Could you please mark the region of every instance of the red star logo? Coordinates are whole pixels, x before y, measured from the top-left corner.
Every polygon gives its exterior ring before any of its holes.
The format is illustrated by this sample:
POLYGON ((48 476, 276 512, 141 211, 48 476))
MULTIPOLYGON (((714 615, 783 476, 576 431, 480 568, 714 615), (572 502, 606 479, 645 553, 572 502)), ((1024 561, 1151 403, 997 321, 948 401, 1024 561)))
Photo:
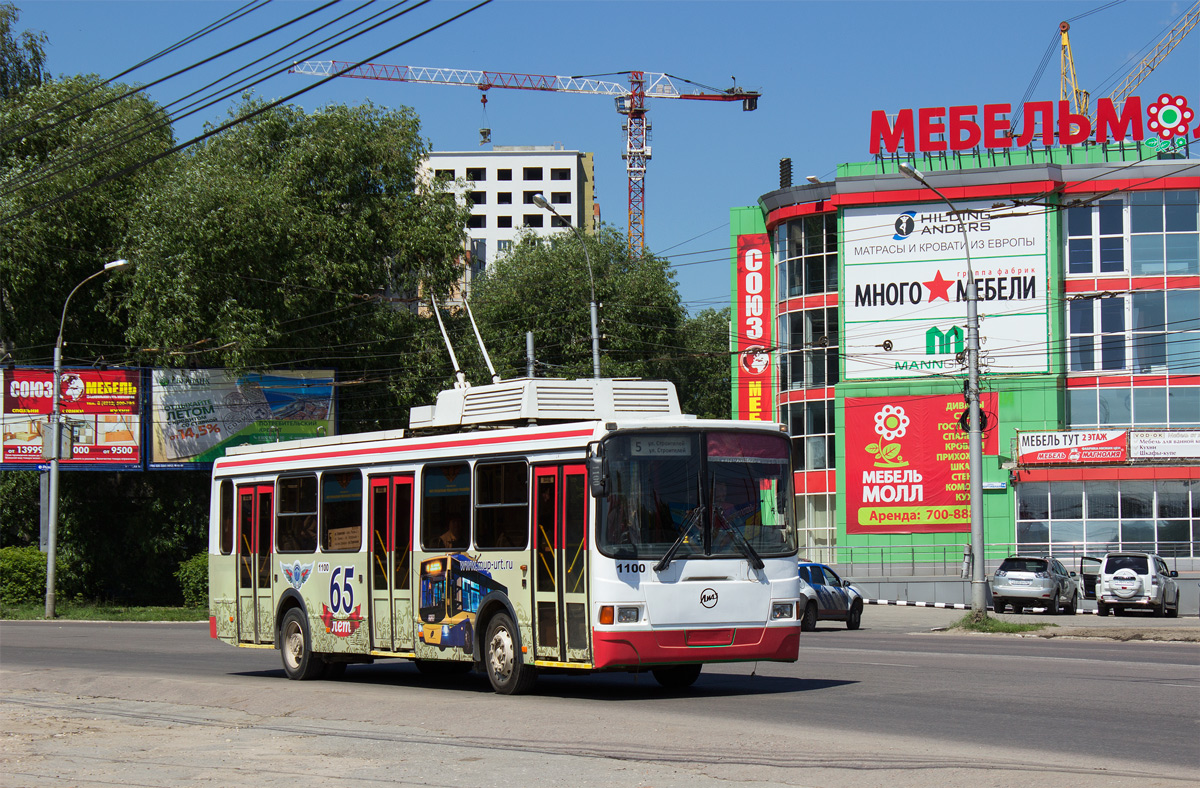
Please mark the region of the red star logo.
POLYGON ((928 303, 938 298, 949 302, 948 291, 954 281, 943 279, 940 270, 936 274, 934 280, 928 281, 923 283, 929 294, 928 303))

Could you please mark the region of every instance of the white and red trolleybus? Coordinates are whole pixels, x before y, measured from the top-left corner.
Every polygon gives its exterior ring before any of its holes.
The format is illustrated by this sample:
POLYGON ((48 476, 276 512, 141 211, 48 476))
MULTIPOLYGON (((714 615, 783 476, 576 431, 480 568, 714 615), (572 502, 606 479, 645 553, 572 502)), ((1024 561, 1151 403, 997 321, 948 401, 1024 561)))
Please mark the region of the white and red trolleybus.
POLYGON ((210 542, 210 635, 236 646, 281 649, 285 673, 295 680, 337 675, 350 663, 389 657, 413 659, 422 671, 445 673, 479 668, 501 694, 528 690, 539 671, 649 671, 664 685, 681 688, 694 682, 705 662, 796 661, 800 634, 789 440, 777 424, 696 419, 681 414, 672 384, 648 381, 523 379, 441 393, 437 405, 414 409, 410 431, 368 433, 235 448, 213 465, 210 542))

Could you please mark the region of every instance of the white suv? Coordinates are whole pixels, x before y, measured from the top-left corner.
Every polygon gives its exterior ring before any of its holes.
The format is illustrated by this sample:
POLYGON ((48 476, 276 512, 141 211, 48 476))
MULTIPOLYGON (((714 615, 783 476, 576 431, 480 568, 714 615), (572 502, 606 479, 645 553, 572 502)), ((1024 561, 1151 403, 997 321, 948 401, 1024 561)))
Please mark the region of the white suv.
POLYGON ((1128 609, 1150 609, 1158 616, 1178 617, 1179 608, 1179 590, 1176 580, 1178 573, 1168 569, 1165 563, 1158 555, 1141 552, 1116 552, 1105 555, 1098 574, 1096 586, 1096 596, 1099 615, 1106 616, 1110 608, 1118 615, 1123 615, 1128 609))

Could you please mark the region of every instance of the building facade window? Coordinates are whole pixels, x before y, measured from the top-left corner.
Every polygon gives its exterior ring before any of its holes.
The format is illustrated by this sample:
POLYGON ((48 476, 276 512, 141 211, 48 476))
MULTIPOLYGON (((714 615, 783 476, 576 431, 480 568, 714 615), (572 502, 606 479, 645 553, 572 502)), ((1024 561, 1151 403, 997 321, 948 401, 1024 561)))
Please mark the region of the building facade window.
POLYGON ((1200 424, 1200 388, 1177 386, 1147 386, 1143 387, 1091 387, 1071 388, 1067 389, 1067 414, 1069 428, 1155 428, 1176 427, 1193 428, 1200 424))
POLYGON ((497 216, 497 228, 513 228, 513 221, 512 216, 497 216))
POLYGON ((1055 554, 1061 558, 1083 555, 1098 556, 1110 551, 1132 550, 1153 552, 1166 557, 1200 556, 1200 480, 1122 480, 1097 482, 1023 482, 1016 485, 1017 507, 1016 550, 1055 554))
POLYGON ((526 214, 523 218, 525 227, 543 227, 543 220, 544 218, 542 214, 526 214))
POLYGON ((479 214, 469 216, 467 224, 468 228, 486 228, 486 216, 479 214))
POLYGON ((796 495, 795 508, 797 514, 799 543, 800 548, 799 557, 804 560, 826 563, 836 563, 836 496, 831 494, 796 495))
POLYGON ((836 386, 839 380, 838 312, 836 306, 788 313, 779 318, 779 343, 783 351, 780 355, 780 390, 836 386))
POLYGON ((571 192, 551 192, 551 204, 571 204, 571 192))
POLYGON ((523 179, 527 181, 538 181, 543 180, 543 167, 523 167, 523 179))
POLYGON ((497 204, 512 204, 512 192, 496 192, 496 200, 497 204))
POLYGON ((797 470, 821 470, 835 467, 834 399, 788 403, 783 406, 784 419, 793 440, 797 470))
POLYGON ((512 181, 512 169, 505 168, 507 169, 497 169, 497 180, 502 181, 512 181))
POLYGON ((487 200, 486 192, 482 191, 472 191, 468 193, 470 201, 472 205, 482 205, 486 204, 487 200))
POLYGON ((1200 273, 1200 192, 1194 190, 1138 191, 1066 208, 1067 275, 1125 274, 1131 277, 1193 275, 1200 273))
POLYGON ((478 182, 486 180, 486 168, 466 168, 466 180, 478 182))
POLYGON ((436 169, 434 173, 436 179, 453 180, 455 179, 455 171, 452 169, 436 169))
POLYGON ((775 231, 775 252, 778 268, 778 296, 779 300, 817 293, 836 292, 838 288, 837 265, 837 218, 835 213, 808 216, 781 224, 775 231))
POLYGON ((571 179, 571 168, 551 168, 551 180, 556 180, 563 181, 571 179))

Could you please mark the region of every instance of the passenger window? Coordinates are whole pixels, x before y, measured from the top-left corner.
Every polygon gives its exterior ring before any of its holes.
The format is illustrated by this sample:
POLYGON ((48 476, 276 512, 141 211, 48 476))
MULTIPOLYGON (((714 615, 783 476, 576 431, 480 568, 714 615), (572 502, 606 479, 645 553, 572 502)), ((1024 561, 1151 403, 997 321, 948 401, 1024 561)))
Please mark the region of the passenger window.
POLYGON ((220 486, 220 510, 219 514, 220 520, 220 542, 219 547, 221 554, 228 555, 233 551, 234 534, 233 484, 231 480, 223 480, 220 486))
POLYGON ((362 476, 356 471, 334 471, 321 474, 321 546, 323 551, 338 552, 356 552, 361 548, 362 536, 362 476))
POLYGON ((436 466, 427 466, 422 474, 421 541, 427 551, 461 550, 470 547, 469 521, 470 513, 470 468, 466 462, 436 466))
POLYGON ((278 511, 276 522, 276 538, 278 552, 315 552, 317 544, 317 479, 315 474, 298 477, 280 478, 277 483, 278 511))
POLYGON ((524 549, 528 542, 528 471, 525 461, 476 465, 475 544, 482 549, 524 549))

